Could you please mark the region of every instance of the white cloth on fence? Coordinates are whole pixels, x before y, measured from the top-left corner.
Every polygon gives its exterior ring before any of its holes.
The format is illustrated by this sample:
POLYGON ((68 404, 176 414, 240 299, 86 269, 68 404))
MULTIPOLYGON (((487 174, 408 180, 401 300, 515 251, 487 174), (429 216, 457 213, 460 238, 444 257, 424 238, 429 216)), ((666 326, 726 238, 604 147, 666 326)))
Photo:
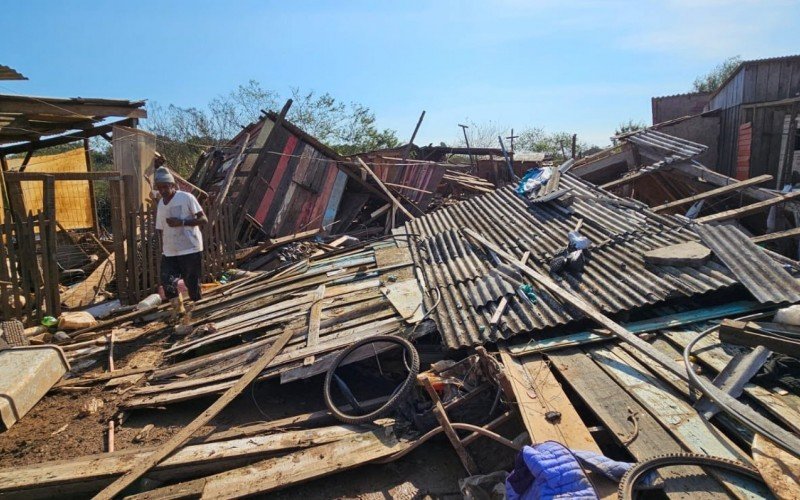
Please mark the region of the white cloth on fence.
POLYGON ((202 207, 194 196, 190 193, 178 190, 168 204, 164 204, 163 198, 158 202, 156 218, 156 229, 162 230, 162 240, 163 254, 168 257, 185 255, 203 251, 202 233, 199 226, 185 226, 171 227, 166 223, 166 218, 177 218, 183 220, 193 220, 196 214, 202 211, 202 207))

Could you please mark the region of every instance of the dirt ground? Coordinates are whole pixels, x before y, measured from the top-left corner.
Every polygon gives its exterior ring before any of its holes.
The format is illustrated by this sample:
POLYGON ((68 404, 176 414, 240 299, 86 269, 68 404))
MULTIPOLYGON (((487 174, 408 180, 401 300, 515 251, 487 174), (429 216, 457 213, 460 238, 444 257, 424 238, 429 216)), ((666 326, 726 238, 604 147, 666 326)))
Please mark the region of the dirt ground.
MULTIPOLYGON (((117 414, 117 406, 124 396, 125 388, 105 389, 100 385, 87 390, 68 392, 51 392, 24 417, 0 436, 0 467, 9 468, 106 452, 108 421, 117 414), (92 400, 101 400, 103 404, 96 413, 88 415, 81 411, 92 400)), ((466 475, 455 453, 445 438, 441 435, 399 460, 389 464, 365 466, 320 479, 270 495, 271 498, 302 498, 311 499, 336 498, 460 498, 458 479, 466 475)), ((200 436, 240 425, 273 420, 324 409, 321 376, 283 386, 273 381, 262 382, 250 388, 196 435, 200 436)), ((210 405, 212 398, 172 405, 167 408, 132 411, 115 432, 116 450, 159 445, 177 432, 210 405), (134 438, 148 423, 155 426, 143 442, 133 442, 134 438)), ((471 448, 479 465, 489 467, 499 466, 498 459, 510 467, 512 456, 510 452, 495 449, 483 439, 471 448)), ((125 367, 130 355, 122 353, 117 367, 125 367)), ((515 436, 513 431, 505 436, 515 436)))

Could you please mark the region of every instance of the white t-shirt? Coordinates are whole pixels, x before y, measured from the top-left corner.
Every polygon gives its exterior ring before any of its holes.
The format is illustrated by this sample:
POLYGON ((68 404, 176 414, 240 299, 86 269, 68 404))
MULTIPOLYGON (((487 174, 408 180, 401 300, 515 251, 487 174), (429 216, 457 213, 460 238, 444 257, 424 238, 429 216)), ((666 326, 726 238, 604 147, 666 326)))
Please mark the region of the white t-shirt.
POLYGON ((183 220, 193 220, 198 212, 203 210, 196 198, 189 192, 177 191, 168 204, 164 204, 163 198, 158 202, 156 218, 156 229, 162 230, 162 238, 163 254, 168 257, 192 254, 203 250, 202 234, 199 226, 186 226, 170 227, 166 221, 167 218, 177 218, 183 220))

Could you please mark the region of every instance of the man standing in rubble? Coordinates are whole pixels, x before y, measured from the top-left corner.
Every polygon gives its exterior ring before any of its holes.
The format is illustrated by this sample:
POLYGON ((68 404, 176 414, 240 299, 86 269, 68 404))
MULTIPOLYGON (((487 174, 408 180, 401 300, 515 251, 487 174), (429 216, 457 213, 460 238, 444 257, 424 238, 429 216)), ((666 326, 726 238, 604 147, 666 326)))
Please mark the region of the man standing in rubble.
POLYGON ((160 280, 167 298, 171 301, 176 314, 183 315, 185 311, 177 285, 179 279, 183 279, 192 301, 198 301, 201 297, 201 277, 203 242, 200 227, 205 225, 208 221, 197 199, 190 193, 178 190, 174 177, 166 167, 161 166, 155 170, 154 177, 155 188, 161 196, 157 205, 156 228, 161 233, 162 249, 160 280))

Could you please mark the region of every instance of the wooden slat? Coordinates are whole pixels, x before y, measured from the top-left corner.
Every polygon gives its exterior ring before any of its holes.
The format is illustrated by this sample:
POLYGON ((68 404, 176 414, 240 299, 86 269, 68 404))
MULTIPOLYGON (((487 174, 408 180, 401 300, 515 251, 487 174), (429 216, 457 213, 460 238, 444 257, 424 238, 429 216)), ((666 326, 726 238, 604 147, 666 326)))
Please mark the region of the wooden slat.
POLYGON ((774 205, 791 200, 800 196, 800 191, 796 191, 783 195, 779 195, 774 198, 744 206, 740 208, 729 210, 715 214, 702 217, 694 220, 700 223, 717 222, 739 218, 764 211, 774 205))
POLYGON ((195 432, 204 426, 259 376, 262 370, 270 364, 290 339, 292 334, 292 330, 288 330, 274 342, 264 355, 249 368, 235 384, 231 387, 210 407, 150 455, 136 463, 130 471, 95 496, 95 500, 110 500, 118 495, 140 477, 172 453, 188 440, 195 432))
POLYGON ((790 229, 786 230, 753 237, 749 238, 755 243, 763 243, 780 239, 798 236, 800 236, 800 227, 790 229))
POLYGON ((718 187, 702 193, 651 208, 652 211, 657 212, 685 205, 733 191, 737 191, 748 186, 760 184, 768 181, 774 178, 770 175, 763 175, 746 180, 732 183, 726 186, 718 187))
MULTIPOLYGON (((571 348, 555 352, 549 355, 551 362, 600 420, 617 442, 621 444, 634 436, 635 427, 630 415, 637 415, 638 435, 624 447, 638 460, 644 460, 657 455, 686 451, 650 414, 583 352, 575 348, 571 348)), ((686 492, 691 492, 699 498, 729 498, 722 486, 715 480, 706 476, 699 467, 677 467, 663 470, 659 474, 665 479, 664 491, 669 498, 680 499, 686 498, 686 492)))
MULTIPOLYGON (((199 492, 201 498, 225 499, 238 498, 265 493, 292 486, 305 481, 343 471, 400 452, 408 447, 409 443, 399 443, 389 429, 382 427, 373 431, 367 431, 354 437, 328 444, 314 447, 274 459, 268 459, 257 463, 204 478, 198 487, 186 489, 187 483, 182 483, 184 490, 189 489, 199 492)), ((173 491, 175 486, 159 489, 131 497, 131 500, 157 499, 164 498, 167 491, 173 491)))

